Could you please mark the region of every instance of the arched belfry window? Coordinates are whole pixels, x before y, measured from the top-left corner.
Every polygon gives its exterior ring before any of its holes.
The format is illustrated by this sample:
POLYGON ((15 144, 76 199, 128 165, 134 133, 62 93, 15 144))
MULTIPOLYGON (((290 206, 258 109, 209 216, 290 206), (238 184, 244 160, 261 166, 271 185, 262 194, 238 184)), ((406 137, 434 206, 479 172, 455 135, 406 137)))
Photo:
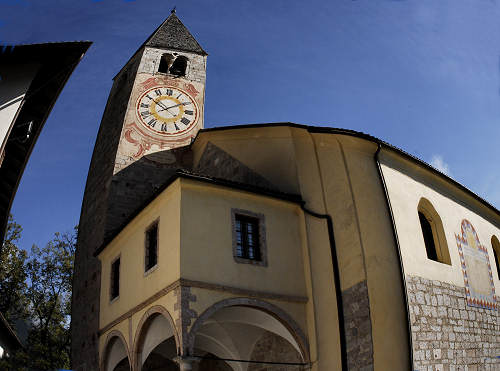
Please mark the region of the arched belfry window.
POLYGON ((499 261, 500 255, 500 243, 497 237, 492 235, 491 242, 493 250, 494 258, 496 266, 497 276, 499 280, 500 278, 500 259, 499 261))
POLYGON ((423 238, 428 258, 435 261, 451 265, 451 262, 448 247, 441 219, 431 203, 427 199, 423 198, 419 201, 418 210, 418 214, 423 238))
POLYGON ((170 54, 166 53, 161 56, 160 62, 158 68, 158 72, 167 73, 178 76, 185 76, 187 67, 188 59, 184 56, 178 56, 177 53, 170 54))
POLYGON ((158 72, 167 73, 168 73, 168 71, 172 65, 175 59, 175 57, 171 54, 166 53, 168 54, 162 54, 160 61, 158 72))
POLYGON ((188 59, 186 57, 182 56, 178 56, 175 60, 170 68, 169 72, 174 75, 180 76, 184 76, 186 74, 187 64, 188 59))

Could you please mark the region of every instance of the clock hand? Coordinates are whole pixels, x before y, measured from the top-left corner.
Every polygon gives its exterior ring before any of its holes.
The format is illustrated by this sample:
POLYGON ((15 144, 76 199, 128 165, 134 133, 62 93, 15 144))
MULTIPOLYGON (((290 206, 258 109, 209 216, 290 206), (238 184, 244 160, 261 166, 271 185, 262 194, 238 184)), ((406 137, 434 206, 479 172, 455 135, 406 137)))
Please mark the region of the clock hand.
POLYGON ((162 110, 169 109, 160 101, 156 101, 154 98, 153 101, 154 102, 158 105, 164 109, 162 110))
MULTIPOLYGON (((177 116, 173 114, 168 110, 173 107, 167 107, 160 101, 157 101, 153 99, 154 102, 161 107, 163 108, 156 111, 158 112, 165 111, 165 110, 173 117, 177 116)), ((172 106, 174 107, 176 106, 172 106)))
POLYGON ((167 109, 178 107, 178 106, 191 104, 191 102, 182 102, 184 103, 180 103, 172 106, 162 108, 164 109, 162 110, 169 110, 167 109))
POLYGON ((177 116, 173 114, 167 109, 166 110, 164 109, 159 109, 161 110, 157 110, 157 112, 165 111, 169 113, 172 117, 173 117, 177 116))

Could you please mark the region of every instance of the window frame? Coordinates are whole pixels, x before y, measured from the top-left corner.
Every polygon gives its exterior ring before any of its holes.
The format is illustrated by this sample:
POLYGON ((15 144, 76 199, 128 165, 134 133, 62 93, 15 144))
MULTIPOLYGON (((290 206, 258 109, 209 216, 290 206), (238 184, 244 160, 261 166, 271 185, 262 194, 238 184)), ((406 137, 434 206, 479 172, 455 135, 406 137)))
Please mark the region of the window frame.
POLYGON ((429 200, 425 198, 421 198, 418 205, 417 212, 417 217, 420 227, 420 231, 426 252, 426 257, 427 259, 435 262, 452 266, 451 258, 448 245, 441 218, 429 200), (434 249, 436 253, 436 258, 435 260, 429 257, 427 251, 427 247, 419 215, 422 214, 431 228, 434 245, 434 249))
POLYGON ((159 262, 159 218, 148 225, 144 233, 144 276, 146 276, 158 268, 159 262), (148 240, 148 232, 156 226, 156 263, 148 268, 147 261, 149 251, 148 240))
POLYGON ((247 210, 232 208, 231 213, 232 242, 233 258, 237 263, 248 264, 260 266, 268 266, 267 254, 266 237, 265 218, 264 214, 257 213, 247 210), (241 216, 243 218, 254 219, 257 221, 258 233, 258 246, 260 258, 259 260, 242 257, 238 255, 237 242, 236 222, 237 216, 241 216))
POLYGON ((121 265, 121 254, 119 254, 111 261, 110 268, 110 278, 109 293, 110 303, 112 303, 119 299, 120 295, 120 287, 121 265), (113 295, 113 290, 115 278, 114 271, 114 265, 117 261, 119 262, 118 273, 118 295, 114 296, 113 295))
POLYGON ((493 253, 493 258, 496 268, 497 275, 497 279, 500 280, 500 242, 497 237, 494 234, 491 238, 491 245, 493 253))

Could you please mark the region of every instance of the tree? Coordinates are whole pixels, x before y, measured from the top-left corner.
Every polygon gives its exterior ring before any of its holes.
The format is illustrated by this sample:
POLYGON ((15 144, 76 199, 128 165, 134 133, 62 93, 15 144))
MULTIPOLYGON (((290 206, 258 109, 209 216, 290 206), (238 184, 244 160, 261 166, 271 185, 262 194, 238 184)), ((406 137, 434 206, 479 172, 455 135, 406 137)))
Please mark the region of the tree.
POLYGON ((26 279, 22 296, 26 304, 26 315, 30 322, 30 327, 25 348, 18 351, 3 364, 0 361, 0 369, 11 370, 54 370, 62 368, 68 368, 70 363, 70 312, 74 254, 75 250, 77 228, 71 233, 55 233, 54 237, 43 249, 34 245, 24 264, 26 279))
POLYGON ((6 236, 2 247, 0 251, 0 311, 11 325, 19 319, 25 318, 26 313, 24 309, 26 306, 26 302, 24 294, 26 289, 26 278, 25 265, 27 257, 27 253, 16 245, 21 236, 22 227, 13 221, 12 215, 10 214, 8 223, 6 236))

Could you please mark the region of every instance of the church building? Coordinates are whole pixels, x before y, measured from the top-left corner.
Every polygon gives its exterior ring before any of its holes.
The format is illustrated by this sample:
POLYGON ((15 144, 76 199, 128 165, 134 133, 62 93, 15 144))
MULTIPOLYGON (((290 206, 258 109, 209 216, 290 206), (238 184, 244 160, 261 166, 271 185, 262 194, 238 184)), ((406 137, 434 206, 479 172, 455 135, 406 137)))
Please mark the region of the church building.
POLYGON ((98 133, 84 195, 76 254, 72 309, 72 358, 74 371, 124 371, 183 370, 206 371, 381 370, 500 370, 499 262, 500 212, 468 189, 418 159, 375 137, 351 130, 283 123, 205 128, 203 124, 207 54, 173 11, 116 75, 98 133))

